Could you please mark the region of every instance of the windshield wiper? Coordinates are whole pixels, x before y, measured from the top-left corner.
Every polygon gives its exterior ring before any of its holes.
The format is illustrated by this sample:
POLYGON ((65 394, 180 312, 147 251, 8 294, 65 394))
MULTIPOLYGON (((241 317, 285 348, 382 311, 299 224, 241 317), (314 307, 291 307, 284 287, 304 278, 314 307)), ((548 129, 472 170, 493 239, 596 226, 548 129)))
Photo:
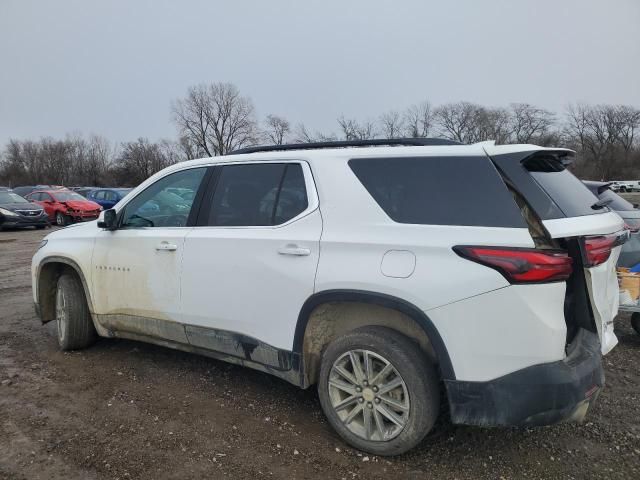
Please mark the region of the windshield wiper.
POLYGON ((614 199, 603 199, 596 202, 592 205, 591 206, 592 209, 597 210, 601 209, 610 204, 613 200, 614 199))

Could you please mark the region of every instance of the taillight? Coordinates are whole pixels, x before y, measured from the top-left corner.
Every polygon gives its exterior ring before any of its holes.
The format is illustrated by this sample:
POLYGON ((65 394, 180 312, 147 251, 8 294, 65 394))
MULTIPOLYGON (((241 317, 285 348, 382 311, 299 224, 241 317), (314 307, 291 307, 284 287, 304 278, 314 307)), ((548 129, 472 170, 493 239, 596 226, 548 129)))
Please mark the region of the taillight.
POLYGON ((602 264, 608 260, 614 247, 621 245, 628 239, 629 232, 627 230, 622 233, 617 233, 605 235, 587 236, 581 238, 583 255, 583 262, 585 267, 593 267, 602 264))
POLYGON ((536 283, 562 281, 568 279, 572 272, 572 260, 565 251, 547 251, 536 249, 476 246, 457 246, 453 248, 456 253, 462 257, 494 269, 501 273, 510 283, 536 283))

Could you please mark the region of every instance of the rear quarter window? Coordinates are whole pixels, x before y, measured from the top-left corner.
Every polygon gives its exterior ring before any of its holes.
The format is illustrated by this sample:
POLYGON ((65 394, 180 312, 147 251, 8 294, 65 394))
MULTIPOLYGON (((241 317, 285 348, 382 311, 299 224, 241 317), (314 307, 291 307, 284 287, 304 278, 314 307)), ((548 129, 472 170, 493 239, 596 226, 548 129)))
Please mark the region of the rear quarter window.
POLYGON ((513 198, 496 169, 487 157, 446 157, 363 158, 350 160, 349 165, 355 175, 384 212, 395 222, 411 224, 526 228, 526 224, 513 198))

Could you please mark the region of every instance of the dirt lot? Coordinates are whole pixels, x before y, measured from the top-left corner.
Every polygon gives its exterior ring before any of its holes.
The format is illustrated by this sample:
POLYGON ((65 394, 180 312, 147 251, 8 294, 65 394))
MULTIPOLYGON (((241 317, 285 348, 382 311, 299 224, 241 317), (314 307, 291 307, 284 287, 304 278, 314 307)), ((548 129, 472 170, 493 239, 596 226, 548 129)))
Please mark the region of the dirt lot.
POLYGON ((205 358, 129 341, 104 339, 87 351, 68 353, 57 351, 54 325, 41 326, 33 313, 29 272, 30 259, 44 233, 38 231, 0 232, 0 457, 0 478, 85 479, 186 478, 320 478, 324 479, 431 478, 471 479, 482 478, 640 478, 640 337, 630 329, 627 318, 619 318, 616 326, 620 344, 606 359, 607 386, 586 424, 569 424, 537 429, 486 429, 453 427, 444 419, 433 434, 410 454, 390 459, 364 455, 344 445, 325 422, 314 390, 303 391, 267 375, 205 358))

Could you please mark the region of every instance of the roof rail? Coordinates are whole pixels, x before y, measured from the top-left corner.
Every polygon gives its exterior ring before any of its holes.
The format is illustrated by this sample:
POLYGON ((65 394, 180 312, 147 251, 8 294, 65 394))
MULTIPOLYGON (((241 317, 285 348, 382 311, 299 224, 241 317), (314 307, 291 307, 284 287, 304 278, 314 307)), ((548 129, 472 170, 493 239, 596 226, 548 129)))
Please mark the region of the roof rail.
POLYGON ((461 145, 461 143, 451 140, 436 138, 401 138, 397 139, 378 139, 316 142, 278 145, 268 145, 248 147, 235 150, 228 153, 228 155, 244 154, 260 152, 319 149, 332 148, 359 147, 382 146, 434 146, 461 145))

